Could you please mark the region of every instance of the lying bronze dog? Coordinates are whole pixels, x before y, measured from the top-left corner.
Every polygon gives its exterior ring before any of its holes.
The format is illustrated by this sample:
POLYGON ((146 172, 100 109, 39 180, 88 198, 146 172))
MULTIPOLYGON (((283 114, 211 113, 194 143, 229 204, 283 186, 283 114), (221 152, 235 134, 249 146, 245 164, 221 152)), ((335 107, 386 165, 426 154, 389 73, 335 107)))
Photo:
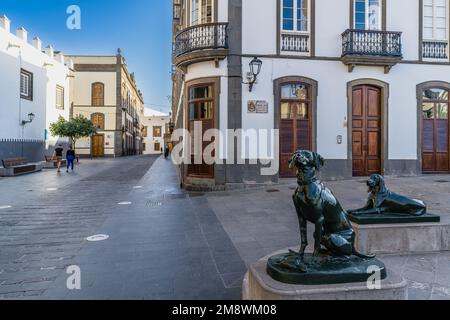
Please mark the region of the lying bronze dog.
POLYGON ((418 216, 426 215, 426 206, 423 201, 409 198, 408 197, 391 192, 385 185, 384 179, 381 175, 375 174, 368 179, 367 183, 369 195, 366 206, 360 209, 354 210, 349 210, 348 213, 352 215, 375 214, 384 214, 388 213, 418 216))
POLYGON ((362 258, 372 258, 375 256, 369 256, 358 253, 354 248, 355 233, 348 219, 345 211, 330 190, 325 187, 321 182, 317 180, 316 174, 324 164, 324 160, 318 153, 301 150, 294 153, 289 162, 290 167, 296 167, 297 171, 298 186, 293 196, 293 200, 295 205, 299 221, 301 238, 300 257, 300 261, 303 262, 304 253, 308 244, 307 239, 307 222, 315 223, 315 230, 314 237, 315 243, 313 256, 316 257, 322 252, 322 245, 334 256, 346 256, 355 255, 362 258))

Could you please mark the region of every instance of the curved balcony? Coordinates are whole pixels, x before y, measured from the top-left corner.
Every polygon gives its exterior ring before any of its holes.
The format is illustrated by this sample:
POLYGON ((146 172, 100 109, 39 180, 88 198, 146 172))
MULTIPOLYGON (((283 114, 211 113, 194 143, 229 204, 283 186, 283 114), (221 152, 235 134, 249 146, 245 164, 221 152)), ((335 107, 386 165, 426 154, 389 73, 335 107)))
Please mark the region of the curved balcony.
POLYGON ((211 23, 207 24, 203 24, 190 27, 179 32, 175 37, 173 52, 173 63, 178 67, 184 68, 193 63, 204 61, 214 60, 217 61, 225 58, 228 53, 228 35, 227 33, 228 23, 211 23))
POLYGON ((342 55, 341 59, 344 64, 348 66, 351 73, 355 65, 382 66, 384 67, 385 73, 388 73, 393 66, 402 60, 402 55, 401 32, 380 31, 366 30, 359 30, 347 29, 342 35, 342 55))

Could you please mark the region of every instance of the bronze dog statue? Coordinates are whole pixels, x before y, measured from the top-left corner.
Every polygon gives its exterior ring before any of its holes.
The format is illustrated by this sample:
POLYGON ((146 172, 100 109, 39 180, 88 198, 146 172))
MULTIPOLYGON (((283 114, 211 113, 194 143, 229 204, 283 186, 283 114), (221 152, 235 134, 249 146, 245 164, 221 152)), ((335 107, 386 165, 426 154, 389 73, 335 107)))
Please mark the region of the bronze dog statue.
POLYGON ((297 169, 298 186, 293 196, 293 199, 296 209, 300 227, 301 243, 299 254, 300 262, 303 262, 305 250, 308 244, 307 239, 307 221, 315 224, 314 242, 315 240, 313 257, 319 256, 322 251, 322 244, 332 256, 349 256, 354 255, 361 258, 374 258, 375 256, 364 255, 357 252, 354 245, 355 237, 355 233, 348 219, 347 214, 330 190, 323 185, 316 177, 317 172, 324 166, 324 160, 318 153, 302 150, 298 150, 291 158, 288 165, 297 169))
POLYGON ((354 210, 349 210, 348 213, 355 216, 373 214, 380 214, 380 215, 389 213, 402 215, 421 216, 426 214, 426 206, 423 201, 409 198, 390 191, 386 186, 383 177, 377 174, 373 174, 368 180, 367 183, 369 195, 366 206, 360 209, 354 210))

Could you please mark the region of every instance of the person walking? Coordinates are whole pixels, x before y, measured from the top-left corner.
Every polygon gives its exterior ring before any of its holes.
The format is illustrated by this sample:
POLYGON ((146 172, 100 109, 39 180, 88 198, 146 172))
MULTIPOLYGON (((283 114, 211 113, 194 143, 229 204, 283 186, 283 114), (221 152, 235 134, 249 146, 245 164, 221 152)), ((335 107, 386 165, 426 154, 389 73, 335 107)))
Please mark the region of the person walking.
POLYGON ((66 155, 67 167, 66 172, 69 172, 69 168, 70 166, 72 173, 74 169, 74 161, 76 156, 75 154, 75 150, 71 147, 73 146, 69 146, 69 148, 66 153, 66 155))
POLYGON ((164 158, 167 159, 168 158, 170 151, 168 146, 165 147, 164 158))
POLYGON ((57 173, 60 173, 60 170, 63 153, 64 149, 63 150, 62 144, 58 144, 58 145, 55 149, 53 157, 54 160, 56 157, 57 165, 57 173))

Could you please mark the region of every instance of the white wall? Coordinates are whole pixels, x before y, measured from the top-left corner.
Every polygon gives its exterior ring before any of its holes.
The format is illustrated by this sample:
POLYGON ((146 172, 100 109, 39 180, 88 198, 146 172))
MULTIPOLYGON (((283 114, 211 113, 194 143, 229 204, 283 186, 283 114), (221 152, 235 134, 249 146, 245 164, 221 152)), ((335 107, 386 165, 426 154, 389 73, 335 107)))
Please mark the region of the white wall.
POLYGON ((159 154, 162 152, 154 150, 154 146, 155 142, 159 142, 161 148, 165 149, 164 141, 164 137, 166 125, 170 120, 170 116, 153 116, 145 116, 143 119, 143 125, 147 127, 147 137, 145 137, 143 142, 147 145, 143 153, 146 154, 159 154), (161 133, 161 137, 153 137, 153 126, 161 126, 162 131, 161 133))
MULTIPOLYGON (((242 36, 242 46, 244 54, 259 55, 276 54, 277 32, 277 0, 244 0, 242 4, 243 25, 242 36)), ((316 0, 315 33, 315 39, 316 56, 325 57, 341 57, 341 34, 350 26, 350 0, 316 0)), ((419 0, 396 0, 387 2, 386 15, 387 31, 401 31, 403 47, 404 59, 409 60, 418 60, 419 19, 419 0)))
MULTIPOLYGON (((389 74, 384 74, 382 67, 356 67, 352 73, 348 72, 346 67, 340 61, 323 61, 288 59, 263 59, 262 71, 252 93, 248 92, 248 86, 243 85, 242 116, 244 130, 252 128, 263 129, 272 129, 274 125, 274 107, 273 81, 278 78, 288 76, 304 76, 318 81, 317 130, 317 147, 319 152, 328 159, 347 159, 347 129, 344 125, 344 121, 347 116, 347 83, 352 80, 368 78, 381 80, 390 84, 390 94, 388 111, 389 121, 388 129, 389 139, 389 159, 417 159, 417 111, 416 86, 423 82, 435 80, 450 82, 450 66, 415 64, 399 64, 394 67, 389 74), (269 104, 269 114, 247 114, 247 100, 266 100, 269 104), (343 135, 343 144, 337 144, 337 135, 343 135)), ((244 59, 243 65, 247 64, 250 59, 244 59)))
POLYGON ((104 102, 105 106, 116 106, 117 102, 117 93, 116 89, 117 83, 116 84, 117 72, 76 72, 74 80, 74 85, 76 89, 74 93, 74 105, 86 106, 90 106, 92 103, 92 84, 98 82, 102 82, 104 86, 105 101, 104 102))
MULTIPOLYGON (((45 130, 49 128, 50 123, 56 121, 60 115, 68 120, 70 110, 69 91, 69 80, 66 76, 69 72, 68 68, 54 57, 46 55, 26 41, 19 38, 0 26, 0 139, 25 139, 44 140, 45 130), (33 73, 33 101, 20 99, 20 72, 21 68, 33 73), (56 110, 56 85, 63 86, 65 94, 65 110, 56 110), (20 124, 22 120, 28 120, 27 115, 32 112, 36 116, 33 122, 23 128, 20 124), (21 47, 7 47, 10 43, 21 47), (45 68, 44 64, 51 64, 45 68)), ((53 137, 48 133, 47 147, 54 145, 58 137, 53 137)), ((30 33, 27 40, 31 38, 30 33)))

